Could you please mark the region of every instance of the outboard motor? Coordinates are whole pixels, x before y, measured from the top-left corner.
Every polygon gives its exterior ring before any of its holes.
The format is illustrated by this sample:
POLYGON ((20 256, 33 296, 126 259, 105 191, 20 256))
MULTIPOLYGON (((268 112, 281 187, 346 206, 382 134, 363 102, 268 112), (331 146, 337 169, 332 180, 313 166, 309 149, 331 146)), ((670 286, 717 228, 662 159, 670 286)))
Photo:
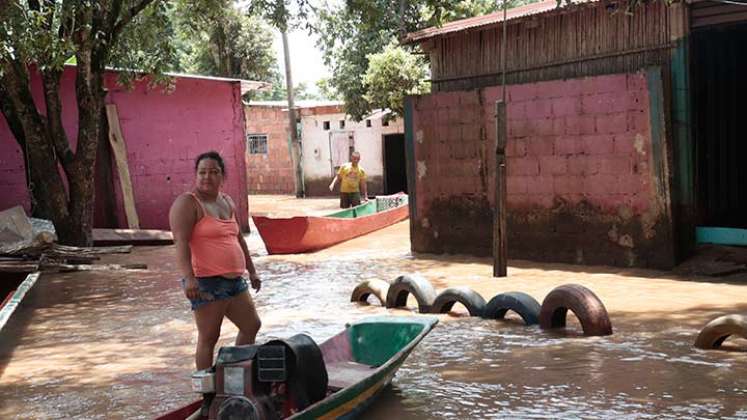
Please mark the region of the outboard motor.
POLYGON ((230 346, 222 347, 219 351, 215 366, 210 369, 196 372, 192 375, 194 391, 203 394, 203 406, 201 414, 212 420, 246 419, 259 420, 273 420, 291 415, 326 397, 328 378, 321 351, 314 341, 306 335, 300 334, 290 338, 274 340, 262 345, 230 346))
POLYGON ((285 348, 284 353, 287 379, 285 380, 287 395, 285 406, 284 415, 289 415, 295 412, 300 411, 322 399, 327 395, 328 385, 328 377, 321 350, 311 338, 304 334, 299 334, 286 339, 272 340, 264 345, 271 348, 285 348))

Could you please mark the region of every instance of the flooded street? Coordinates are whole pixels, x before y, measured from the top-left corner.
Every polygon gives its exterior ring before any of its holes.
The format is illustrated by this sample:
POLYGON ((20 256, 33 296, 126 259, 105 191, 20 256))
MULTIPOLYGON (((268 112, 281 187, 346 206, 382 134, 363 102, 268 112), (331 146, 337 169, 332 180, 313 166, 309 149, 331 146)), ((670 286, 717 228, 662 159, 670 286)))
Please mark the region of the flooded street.
MULTIPOLYGON (((508 279, 492 279, 492 260, 458 256, 411 255, 409 242, 408 221, 313 254, 268 257, 255 231, 248 238, 264 287, 255 297, 263 324, 258 340, 304 332, 321 342, 344 328, 345 323, 370 315, 410 315, 416 310, 387 310, 376 304, 366 306, 349 302, 351 291, 361 280, 376 278, 390 281, 402 274, 419 273, 432 281, 436 289, 460 285, 472 287, 487 300, 500 292, 523 291, 541 301, 550 290, 564 283, 580 283, 597 293, 609 312, 615 334, 607 337, 582 337, 577 321, 569 315, 569 330, 558 334, 523 326, 515 317, 502 322, 467 317, 463 307, 455 307, 456 313, 439 316, 440 322, 409 357, 390 386, 364 415, 364 419, 507 418, 747 418, 747 351, 702 351, 691 347, 700 329, 709 320, 728 313, 747 313, 747 282, 728 284, 679 278, 667 272, 511 261, 508 279)), ((172 247, 136 247, 131 254, 105 256, 101 262, 148 263, 148 271, 44 274, 0 335, 0 419, 67 419, 152 418, 194 400, 188 377, 192 370, 196 334, 188 304, 179 285, 172 247)), ((271 212, 280 204, 289 211, 316 213, 335 207, 335 200, 300 200, 252 197, 251 212, 271 212)), ((237 329, 225 320, 220 344, 231 343, 237 329)), ((724 346, 747 348, 746 340, 729 339, 724 346)))

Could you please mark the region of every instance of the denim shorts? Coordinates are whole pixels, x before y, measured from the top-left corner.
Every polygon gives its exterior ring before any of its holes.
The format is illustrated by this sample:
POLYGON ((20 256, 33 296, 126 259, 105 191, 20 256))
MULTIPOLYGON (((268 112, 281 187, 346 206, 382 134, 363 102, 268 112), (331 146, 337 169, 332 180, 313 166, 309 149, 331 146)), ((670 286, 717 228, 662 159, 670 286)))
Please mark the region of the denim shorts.
MULTIPOLYGON (((242 293, 248 289, 247 281, 242 277, 230 278, 219 276, 214 276, 210 277, 196 277, 201 296, 197 299, 190 299, 191 307, 193 311, 203 305, 212 302, 222 300, 229 299, 242 293)), ((185 281, 183 278, 181 281, 183 290, 185 287, 185 281)))

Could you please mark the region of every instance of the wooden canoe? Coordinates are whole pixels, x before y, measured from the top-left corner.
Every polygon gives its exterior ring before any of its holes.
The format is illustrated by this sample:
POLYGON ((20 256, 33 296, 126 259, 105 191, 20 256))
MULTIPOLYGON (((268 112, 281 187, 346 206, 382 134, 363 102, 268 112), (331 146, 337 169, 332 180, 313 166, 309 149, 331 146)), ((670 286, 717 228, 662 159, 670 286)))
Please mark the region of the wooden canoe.
POLYGON ((407 201, 407 195, 403 194, 379 197, 350 209, 343 210, 326 216, 299 216, 287 218, 278 218, 257 215, 251 216, 263 240, 269 254, 286 254, 310 252, 320 250, 383 228, 408 218, 409 212, 407 201))
MULTIPOLYGON (((367 318, 354 323, 319 346, 321 350, 328 377, 328 392, 325 398, 286 418, 302 420, 309 419, 347 419, 356 417, 370 405, 384 388, 389 385, 397 371, 415 347, 433 328, 438 322, 437 318, 429 317, 395 317, 388 316, 367 318)), ((200 419, 195 410, 199 408, 201 401, 196 401, 158 418, 158 420, 167 420, 200 419)))

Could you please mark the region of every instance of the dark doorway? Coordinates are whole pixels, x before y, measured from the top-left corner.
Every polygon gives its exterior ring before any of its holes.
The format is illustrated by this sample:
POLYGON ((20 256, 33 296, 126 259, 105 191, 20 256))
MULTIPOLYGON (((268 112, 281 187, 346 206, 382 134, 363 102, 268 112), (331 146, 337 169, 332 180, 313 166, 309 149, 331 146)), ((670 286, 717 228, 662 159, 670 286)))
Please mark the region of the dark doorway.
POLYGON ((696 192, 698 208, 698 225, 703 226, 738 228, 747 228, 747 165, 743 162, 747 154, 747 124, 741 104, 747 97, 747 23, 737 25, 712 27, 695 30, 692 34, 691 63, 693 95, 693 119, 694 127, 696 192))
POLYGON ((407 193, 407 181, 405 151, 405 139, 404 134, 392 134, 383 136, 384 150, 384 184, 385 194, 394 194, 399 192, 403 192, 407 193))

